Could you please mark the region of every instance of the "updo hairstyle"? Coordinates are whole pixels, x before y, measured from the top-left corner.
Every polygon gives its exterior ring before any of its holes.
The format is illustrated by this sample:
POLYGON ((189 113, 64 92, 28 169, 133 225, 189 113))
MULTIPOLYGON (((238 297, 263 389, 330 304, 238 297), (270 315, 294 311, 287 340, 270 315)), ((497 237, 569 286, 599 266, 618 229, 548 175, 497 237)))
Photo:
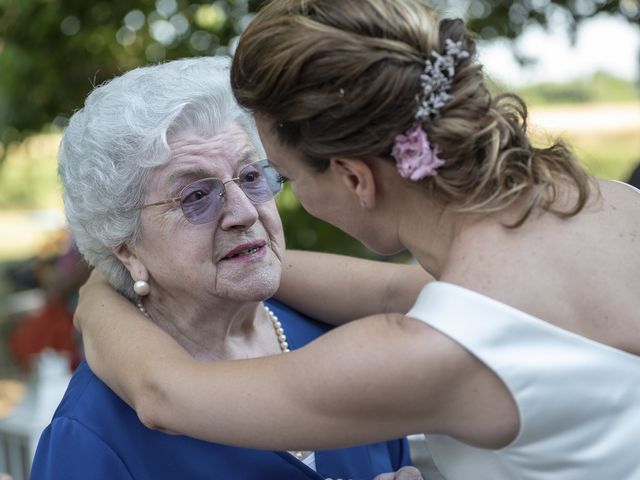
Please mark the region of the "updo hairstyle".
POLYGON ((421 181, 436 201, 464 212, 485 213, 500 211, 527 195, 522 214, 512 227, 520 226, 537 206, 563 217, 575 215, 583 208, 589 196, 590 180, 567 147, 560 143, 544 148, 533 148, 527 136, 527 108, 517 95, 505 94, 493 98, 486 86, 481 66, 475 61, 476 45, 460 19, 439 20, 436 11, 417 0, 275 0, 258 13, 241 37, 232 66, 232 87, 240 105, 272 122, 283 145, 297 149, 308 163, 320 173, 327 168, 331 157, 379 157, 394 161, 391 152, 395 137, 411 127, 419 104, 420 76, 433 51, 443 53, 446 38, 461 44, 471 57, 457 61, 451 91, 452 98, 436 118, 422 123, 432 145, 436 145, 445 164, 436 175, 421 181), (572 185, 578 190, 569 205, 555 206, 564 185, 572 185))

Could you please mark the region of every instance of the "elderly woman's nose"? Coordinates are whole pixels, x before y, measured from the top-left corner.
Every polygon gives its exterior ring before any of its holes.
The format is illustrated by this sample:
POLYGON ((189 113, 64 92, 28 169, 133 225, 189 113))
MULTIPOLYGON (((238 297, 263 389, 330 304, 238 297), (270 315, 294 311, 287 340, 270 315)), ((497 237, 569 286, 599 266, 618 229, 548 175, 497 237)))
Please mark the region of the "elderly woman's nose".
POLYGON ((253 203, 235 182, 230 182, 226 184, 225 201, 221 217, 220 226, 224 229, 245 229, 250 227, 258 220, 258 211, 253 203))

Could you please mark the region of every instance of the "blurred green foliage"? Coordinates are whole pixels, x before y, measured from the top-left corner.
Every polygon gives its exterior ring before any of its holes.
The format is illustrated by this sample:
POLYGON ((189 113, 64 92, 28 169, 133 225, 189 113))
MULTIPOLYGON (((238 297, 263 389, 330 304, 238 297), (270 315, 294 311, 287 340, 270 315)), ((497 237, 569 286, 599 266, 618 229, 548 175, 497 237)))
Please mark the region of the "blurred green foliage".
MULTIPOLYGON (((61 127, 94 86, 126 70, 146 63, 197 55, 228 54, 230 46, 265 0, 102 0, 88 2, 84 0, 0 0, 0 127, 0 159, 9 143, 46 127, 61 127)), ((486 39, 498 37, 516 38, 527 25, 538 24, 545 26, 561 16, 571 31, 582 20, 601 12, 615 13, 633 22, 640 19, 640 10, 637 0, 475 0, 469 3, 467 14, 470 28, 486 39)), ((448 6, 459 4, 459 0, 432 0, 446 11, 448 6)))
POLYGON ((47 127, 63 127, 68 117, 78 108, 93 87, 124 71, 147 63, 199 55, 229 54, 227 46, 250 19, 249 12, 256 9, 259 3, 246 0, 230 0, 211 3, 203 0, 122 0, 89 2, 82 0, 1 0, 0 5, 0 79, 0 142, 5 145, 47 127))
MULTIPOLYGON (((482 38, 489 39, 498 37, 515 38, 521 34, 524 29, 534 24, 546 27, 560 20, 566 25, 570 35, 575 38, 577 27, 581 21, 592 18, 596 14, 605 12, 619 15, 632 22, 640 21, 640 7, 637 0, 474 0, 469 3, 468 9, 469 25, 472 31, 479 33, 482 38)), ((450 0, 446 3, 453 4, 460 0, 450 0)))
POLYGON ((9 209, 33 210, 60 207, 62 203, 61 193, 57 176, 56 154, 60 137, 58 134, 39 134, 28 137, 20 145, 13 145, 4 163, 0 165, 0 208, 9 209))

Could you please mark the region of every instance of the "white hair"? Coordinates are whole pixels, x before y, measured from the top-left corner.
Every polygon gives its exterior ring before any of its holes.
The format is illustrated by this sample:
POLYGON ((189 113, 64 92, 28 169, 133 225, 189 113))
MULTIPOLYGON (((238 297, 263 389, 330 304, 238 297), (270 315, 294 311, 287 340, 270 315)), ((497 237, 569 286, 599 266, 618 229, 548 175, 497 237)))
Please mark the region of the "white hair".
POLYGON ((134 69, 96 88, 86 99, 85 106, 72 116, 62 138, 59 155, 59 172, 63 187, 66 216, 78 247, 88 263, 105 276, 117 290, 134 300, 133 281, 128 271, 114 254, 115 248, 135 243, 140 229, 140 209, 147 191, 151 170, 170 161, 172 155, 167 141, 184 132, 207 136, 215 135, 231 123, 240 125, 260 155, 264 155, 252 117, 237 104, 232 93, 229 80, 230 59, 219 57, 203 57, 180 60, 134 69))

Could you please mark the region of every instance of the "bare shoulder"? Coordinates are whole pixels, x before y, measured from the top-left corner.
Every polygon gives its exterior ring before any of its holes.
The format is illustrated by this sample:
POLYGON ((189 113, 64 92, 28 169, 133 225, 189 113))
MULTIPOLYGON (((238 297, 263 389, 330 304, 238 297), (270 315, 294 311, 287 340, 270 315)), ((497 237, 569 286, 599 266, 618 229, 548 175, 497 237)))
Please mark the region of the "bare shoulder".
POLYGON ((480 225, 458 251, 452 268, 445 273, 447 280, 477 291, 529 314, 565 329, 599 342, 636 354, 640 353, 640 317, 636 314, 640 308, 640 274, 640 194, 626 185, 608 181, 599 181, 587 205, 577 215, 564 219, 550 213, 543 213, 533 216, 517 229, 506 229, 498 223, 480 225))
POLYGON ((621 221, 620 227, 631 229, 637 231, 640 227, 640 190, 621 182, 617 182, 604 180, 599 180, 598 185, 601 209, 595 209, 596 213, 600 212, 609 217, 612 222, 621 221))

